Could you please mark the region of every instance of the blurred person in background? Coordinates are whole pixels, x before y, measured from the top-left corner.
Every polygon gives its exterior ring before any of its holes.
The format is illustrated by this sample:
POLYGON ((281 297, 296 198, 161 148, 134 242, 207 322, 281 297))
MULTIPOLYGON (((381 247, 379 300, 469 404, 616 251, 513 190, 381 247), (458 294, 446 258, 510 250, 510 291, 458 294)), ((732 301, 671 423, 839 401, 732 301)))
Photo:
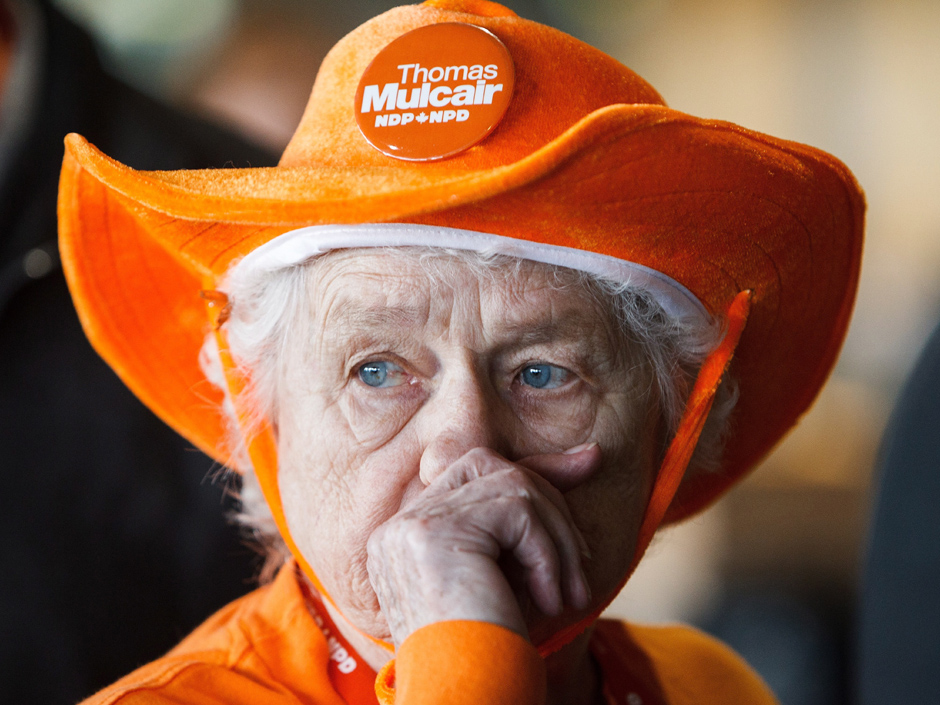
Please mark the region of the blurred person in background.
POLYGON ((899 399, 883 441, 875 491, 875 504, 864 567, 859 614, 857 685, 860 705, 880 705, 894 702, 922 705, 940 702, 940 582, 940 531, 937 527, 937 509, 940 504, 940 326, 933 333, 899 399))
POLYGON ((191 447, 138 402, 88 345, 67 292, 56 244, 56 195, 64 135, 78 129, 124 161, 146 169, 269 165, 273 156, 222 131, 173 111, 104 74, 90 38, 45 2, 2 0, 0 7, 0 441, 0 473, 3 485, 0 519, 0 701, 20 703, 72 703, 127 671, 165 651, 209 612, 249 589, 254 561, 224 517, 230 502, 208 478, 212 461, 191 447))
POLYGON ((691 629, 635 627, 596 619, 626 581, 661 522, 684 519, 728 490, 795 424, 831 370, 848 322, 860 261, 864 203, 853 177, 837 159, 812 148, 672 111, 644 80, 589 46, 482 0, 438 0, 393 10, 347 36, 325 60, 303 120, 276 170, 138 172, 113 161, 79 135, 70 136, 62 175, 60 235, 69 281, 90 339, 139 396, 192 442, 246 474, 245 516, 268 537, 276 580, 214 615, 176 649, 92 699, 96 702, 391 702, 636 703, 772 702, 767 691, 734 653, 691 629), (732 373, 740 392, 724 450, 706 421, 733 352, 732 373), (702 432, 716 455, 714 469, 693 455, 702 432), (421 113, 423 99, 455 108, 421 113))

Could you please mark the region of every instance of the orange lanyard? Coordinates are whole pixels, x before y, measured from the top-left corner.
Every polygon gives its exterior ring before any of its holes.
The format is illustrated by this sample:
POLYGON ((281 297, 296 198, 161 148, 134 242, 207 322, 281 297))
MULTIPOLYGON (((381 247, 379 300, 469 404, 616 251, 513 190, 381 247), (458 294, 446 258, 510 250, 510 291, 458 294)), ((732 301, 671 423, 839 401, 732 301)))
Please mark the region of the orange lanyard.
POLYGON ((330 618, 321 600, 308 587, 302 577, 297 575, 311 615, 326 640, 330 656, 327 669, 331 684, 348 705, 378 705, 375 689, 376 673, 364 661, 343 636, 330 618))

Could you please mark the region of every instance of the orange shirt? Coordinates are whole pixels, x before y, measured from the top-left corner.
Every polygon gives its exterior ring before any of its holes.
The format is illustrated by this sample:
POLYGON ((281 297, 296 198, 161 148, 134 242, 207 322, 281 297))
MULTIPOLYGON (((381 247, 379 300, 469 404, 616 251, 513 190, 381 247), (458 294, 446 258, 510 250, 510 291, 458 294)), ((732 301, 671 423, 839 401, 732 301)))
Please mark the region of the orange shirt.
MULTIPOLYGON (((393 666, 384 668, 379 679, 341 637, 324 611, 306 602, 293 563, 281 570, 274 582, 228 605, 210 618, 167 655, 139 669, 85 701, 83 705, 282 705, 304 703, 323 705, 440 705, 484 704, 542 705, 545 695, 545 666, 532 644, 510 631, 488 623, 459 621, 438 623, 418 630, 402 644, 393 666)), ((694 630, 683 627, 639 627, 601 619, 591 640, 591 649, 604 674, 604 693, 609 705, 774 705, 776 701, 756 674, 727 647, 694 630)))

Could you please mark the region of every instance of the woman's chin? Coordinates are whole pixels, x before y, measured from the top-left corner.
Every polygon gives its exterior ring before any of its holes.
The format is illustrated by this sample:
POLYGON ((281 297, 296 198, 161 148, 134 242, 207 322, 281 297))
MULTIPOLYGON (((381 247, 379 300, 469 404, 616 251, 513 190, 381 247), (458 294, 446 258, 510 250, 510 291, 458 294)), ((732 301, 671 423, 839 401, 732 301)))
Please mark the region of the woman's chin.
POLYGON ((372 639, 387 643, 392 643, 393 639, 388 622, 382 612, 378 611, 377 613, 363 612, 356 613, 355 620, 350 619, 355 628, 364 635, 372 639))

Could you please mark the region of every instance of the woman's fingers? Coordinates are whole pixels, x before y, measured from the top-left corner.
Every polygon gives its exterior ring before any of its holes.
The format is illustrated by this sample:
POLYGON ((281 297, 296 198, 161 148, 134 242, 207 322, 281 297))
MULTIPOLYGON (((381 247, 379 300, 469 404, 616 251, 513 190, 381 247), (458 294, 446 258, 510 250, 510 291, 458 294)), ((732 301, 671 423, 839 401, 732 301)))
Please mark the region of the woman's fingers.
MULTIPOLYGON (((562 493, 562 488, 573 488, 587 479, 600 467, 601 453, 597 443, 587 443, 562 453, 529 456, 518 463, 512 463, 490 449, 478 448, 467 453, 455 462, 422 493, 425 501, 436 501, 438 494, 451 491, 467 483, 507 472, 521 482, 517 490, 530 499, 558 547, 561 563, 560 575, 567 604, 580 608, 590 601, 590 591, 581 565, 582 559, 591 557, 588 545, 580 530, 574 522, 562 493), (527 471, 518 474, 520 465, 527 471)), ((508 490, 489 481, 494 497, 508 490)))
POLYGON ((574 522, 562 493, 584 482, 601 466, 601 451, 596 443, 587 443, 561 453, 532 456, 520 460, 518 464, 512 463, 491 450, 483 448, 473 449, 457 460, 432 482, 415 501, 420 502, 429 502, 474 480, 520 466, 532 471, 530 475, 540 491, 556 506, 573 529, 581 554, 586 557, 591 557, 586 541, 574 522))
POLYGON ((557 510, 549 503, 533 506, 538 517, 537 522, 549 537, 549 545, 555 550, 551 565, 544 566, 528 558, 529 545, 526 535, 513 552, 514 556, 526 570, 530 589, 540 610, 551 616, 558 615, 566 604, 578 609, 585 609, 590 601, 590 590, 582 566, 582 554, 577 538, 560 516, 550 517, 557 510), (543 591, 536 594, 538 588, 543 591))
MULTIPOLYGON (((590 590, 581 564, 585 554, 584 541, 560 495, 541 479, 518 469, 513 469, 479 479, 475 485, 491 485, 485 489, 486 495, 503 499, 511 498, 515 500, 511 506, 492 519, 492 524, 486 528, 497 536, 502 550, 510 552, 525 570, 530 586, 540 590, 537 596, 533 588, 536 603, 543 612, 553 615, 560 611, 563 603, 579 609, 585 608, 590 600, 590 590), (548 493, 558 494, 555 502, 548 493), (550 554, 545 548, 546 544, 554 550, 550 554)), ((498 500, 493 502, 494 507, 500 504, 498 500)))
POLYGON ((469 521, 481 532, 488 533, 498 543, 497 558, 500 551, 512 554, 525 571, 527 581, 538 606, 551 614, 555 614, 563 602, 581 609, 590 601, 590 591, 580 562, 588 555, 587 545, 572 517, 562 493, 538 471, 558 475, 568 470, 570 474, 585 477, 594 471, 601 455, 594 444, 578 449, 574 453, 529 457, 532 468, 511 462, 491 450, 480 448, 472 450, 453 463, 403 510, 418 517, 423 511, 440 517, 447 512, 447 507, 466 507, 468 512, 460 521, 469 521))
POLYGON ((563 574, 569 570, 571 566, 563 566, 564 549, 560 550, 557 532, 549 530, 547 523, 530 503, 507 500, 509 511, 504 512, 489 526, 478 527, 492 533, 503 550, 510 552, 524 571, 526 585, 535 604, 542 613, 552 616, 560 614, 564 606, 563 594, 561 584, 563 574), (506 522, 506 517, 512 518, 506 522))
POLYGON ((601 451, 596 441, 577 446, 561 453, 547 454, 529 456, 517 462, 522 465, 532 470, 545 479, 553 486, 563 493, 573 489, 587 480, 599 469, 601 462, 601 451))
MULTIPOLYGON (((497 562, 503 544, 517 544, 516 535, 525 534, 518 527, 521 511, 508 507, 517 499, 508 497, 496 501, 474 502, 459 501, 449 498, 433 510, 423 507, 400 513, 374 531, 369 541, 369 577, 389 625, 394 642, 400 643, 413 631, 430 623, 449 620, 474 620, 499 624, 526 636, 525 621, 512 589, 497 562), (512 515, 515 528, 499 518, 512 515)), ((535 532, 528 537, 526 559, 550 572, 554 560, 550 537, 535 532)), ((547 603, 542 586, 539 582, 540 604, 547 603)))
POLYGON ((593 474, 600 462, 600 450, 592 443, 565 454, 533 456, 515 464, 489 449, 475 448, 450 465, 393 517, 375 531, 369 541, 369 575, 396 642, 427 623, 449 619, 474 619, 501 624, 518 631, 524 618, 500 559, 509 555, 523 572, 525 587, 537 609, 550 616, 558 615, 566 604, 577 609, 587 609, 592 595, 581 563, 588 555, 586 542, 574 522, 561 489, 575 487, 593 474))
POLYGON ((520 468, 510 472, 489 475, 463 486, 429 506, 414 507, 395 516, 374 532, 369 542, 369 576, 397 643, 427 623, 452 619, 468 619, 498 623, 525 634, 522 611, 511 586, 497 559, 511 555, 523 572, 525 586, 535 606, 550 617, 560 613, 566 603, 580 610, 588 605, 590 593, 580 565, 580 551, 569 524, 553 504, 543 497, 525 471, 520 468))
MULTIPOLYGON (((570 491, 590 478, 601 465, 601 452, 597 443, 592 442, 580 445, 560 453, 533 455, 519 460, 518 464, 528 468, 547 481, 560 492, 570 491)), ((462 456, 431 482, 425 492, 432 494, 453 489, 471 480, 505 468, 509 461, 488 448, 475 448, 462 456)))

